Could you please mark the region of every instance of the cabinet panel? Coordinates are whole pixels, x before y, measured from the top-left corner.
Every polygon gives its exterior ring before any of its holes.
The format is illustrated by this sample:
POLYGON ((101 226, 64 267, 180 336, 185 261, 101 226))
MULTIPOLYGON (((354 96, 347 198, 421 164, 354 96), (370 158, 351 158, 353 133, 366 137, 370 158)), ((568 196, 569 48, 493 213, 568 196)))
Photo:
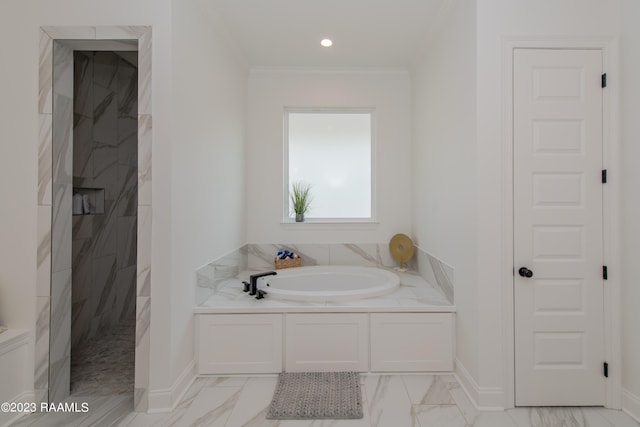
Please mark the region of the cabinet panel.
POLYGON ((453 321, 451 313, 376 313, 371 315, 371 371, 410 372, 433 371, 453 371, 453 321))
POLYGON ((286 371, 292 372, 317 371, 358 371, 365 372, 369 370, 368 314, 340 314, 332 313, 330 314, 294 314, 286 315, 286 371))
POLYGON ((198 368, 199 374, 250 373, 279 373, 282 369, 282 314, 248 315, 198 315, 198 368))

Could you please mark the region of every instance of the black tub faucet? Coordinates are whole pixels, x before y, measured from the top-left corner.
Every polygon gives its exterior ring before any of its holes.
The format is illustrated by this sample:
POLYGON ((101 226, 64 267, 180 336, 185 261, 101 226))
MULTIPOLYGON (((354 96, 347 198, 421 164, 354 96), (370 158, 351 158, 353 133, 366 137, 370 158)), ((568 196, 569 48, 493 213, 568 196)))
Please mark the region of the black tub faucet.
POLYGON ((252 275, 250 275, 250 290, 249 295, 256 295, 257 291, 257 279, 261 277, 269 276, 273 275, 277 275, 277 272, 273 271, 269 271, 267 272, 259 273, 252 275))

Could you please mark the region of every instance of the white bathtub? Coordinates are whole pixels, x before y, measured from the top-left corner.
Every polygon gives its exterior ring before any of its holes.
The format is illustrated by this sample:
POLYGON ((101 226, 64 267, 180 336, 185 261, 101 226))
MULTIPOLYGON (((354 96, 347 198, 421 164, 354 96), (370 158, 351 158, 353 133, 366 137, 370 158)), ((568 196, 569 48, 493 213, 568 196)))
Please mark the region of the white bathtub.
POLYGON ((348 266, 310 266, 279 270, 275 276, 268 276, 258 279, 258 287, 266 291, 269 298, 303 301, 346 301, 374 297, 384 295, 394 291, 399 287, 399 277, 390 271, 370 267, 348 266))

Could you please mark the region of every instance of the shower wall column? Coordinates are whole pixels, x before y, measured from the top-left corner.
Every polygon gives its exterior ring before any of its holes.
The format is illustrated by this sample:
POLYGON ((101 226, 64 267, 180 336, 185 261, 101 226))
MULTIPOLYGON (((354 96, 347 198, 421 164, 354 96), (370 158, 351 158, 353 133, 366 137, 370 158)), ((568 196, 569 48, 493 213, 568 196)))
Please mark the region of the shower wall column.
POLYGON ((61 401, 69 395, 70 370, 71 294, 72 290, 71 247, 72 220, 71 216, 72 202, 72 130, 73 108, 73 52, 70 48, 59 43, 54 43, 53 50, 54 65, 53 74, 53 110, 52 145, 53 167, 52 202, 52 230, 51 239, 52 249, 51 272, 51 300, 49 374, 49 401, 61 401))

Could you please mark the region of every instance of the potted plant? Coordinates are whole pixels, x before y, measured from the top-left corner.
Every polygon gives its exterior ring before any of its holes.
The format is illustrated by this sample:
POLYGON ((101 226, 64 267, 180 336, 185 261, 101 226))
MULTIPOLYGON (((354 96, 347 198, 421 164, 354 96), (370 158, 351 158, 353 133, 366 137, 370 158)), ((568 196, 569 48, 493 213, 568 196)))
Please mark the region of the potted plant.
POLYGON ((298 181, 293 183, 292 184, 292 191, 290 195, 291 200, 293 209, 296 215, 296 222, 304 222, 304 214, 308 211, 311 201, 310 191, 311 189, 311 185, 302 181, 298 181))

